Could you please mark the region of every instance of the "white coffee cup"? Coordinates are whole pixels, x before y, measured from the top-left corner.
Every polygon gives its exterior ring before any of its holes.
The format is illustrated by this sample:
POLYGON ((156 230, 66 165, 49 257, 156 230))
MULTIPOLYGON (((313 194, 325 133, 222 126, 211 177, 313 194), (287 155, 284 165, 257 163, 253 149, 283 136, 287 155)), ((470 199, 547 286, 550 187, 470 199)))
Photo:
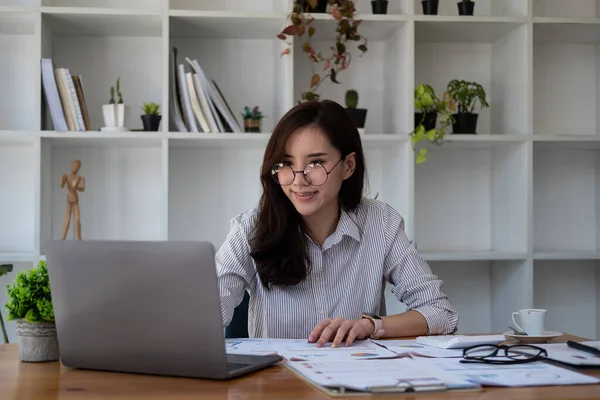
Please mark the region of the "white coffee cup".
POLYGON ((523 331, 529 335, 543 335, 545 328, 545 322, 547 310, 543 309, 521 309, 516 312, 512 312, 512 320, 514 324, 519 330, 523 331), (522 324, 518 324, 515 318, 516 315, 521 323, 522 324))

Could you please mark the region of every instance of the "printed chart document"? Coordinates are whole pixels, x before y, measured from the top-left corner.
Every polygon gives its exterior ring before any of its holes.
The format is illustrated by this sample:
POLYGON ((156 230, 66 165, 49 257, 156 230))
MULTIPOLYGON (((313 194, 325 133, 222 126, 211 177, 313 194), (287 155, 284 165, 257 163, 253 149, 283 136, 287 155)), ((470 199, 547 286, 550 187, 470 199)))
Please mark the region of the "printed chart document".
POLYGON ((445 358, 462 358, 463 353, 462 349, 443 349, 432 347, 417 343, 417 340, 372 340, 373 342, 390 350, 403 357, 422 357, 445 358))
POLYGON ((382 392, 426 391, 465 390, 481 389, 480 385, 469 381, 460 376, 451 374, 436 366, 420 364, 409 358, 397 358, 399 359, 366 360, 349 362, 345 361, 323 361, 325 360, 286 362, 288 367, 318 386, 340 393, 347 391, 371 392, 375 393, 382 392))
POLYGON ((411 359, 425 369, 438 368, 453 376, 486 386, 517 387, 559 385, 600 384, 600 379, 596 378, 540 361, 529 363, 506 365, 475 363, 462 363, 457 359, 448 358, 426 359, 411 359))
MULTIPOLYGON (((575 366, 584 367, 600 367, 600 356, 569 347, 566 343, 551 343, 547 344, 538 344, 537 346, 546 349, 548 353, 548 359, 575 366)), ((600 349, 600 341, 587 341, 581 343, 600 349)))

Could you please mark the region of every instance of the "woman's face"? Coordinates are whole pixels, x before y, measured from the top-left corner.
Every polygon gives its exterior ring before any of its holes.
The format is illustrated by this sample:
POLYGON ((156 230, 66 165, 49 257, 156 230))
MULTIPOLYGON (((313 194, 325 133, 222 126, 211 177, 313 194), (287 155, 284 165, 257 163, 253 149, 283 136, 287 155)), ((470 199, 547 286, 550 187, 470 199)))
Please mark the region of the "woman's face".
POLYGON ((317 127, 309 127, 294 132, 286 141, 285 156, 282 163, 291 167, 296 173, 292 179, 289 169, 283 173, 285 167, 281 168, 281 177, 285 173, 293 180, 291 184, 281 186, 284 192, 301 215, 306 218, 324 212, 337 212, 338 195, 343 181, 352 175, 355 167, 355 154, 351 153, 343 161, 339 151, 331 145, 325 134, 317 127), (310 171, 308 177, 311 182, 307 180, 302 172, 305 168, 310 171))

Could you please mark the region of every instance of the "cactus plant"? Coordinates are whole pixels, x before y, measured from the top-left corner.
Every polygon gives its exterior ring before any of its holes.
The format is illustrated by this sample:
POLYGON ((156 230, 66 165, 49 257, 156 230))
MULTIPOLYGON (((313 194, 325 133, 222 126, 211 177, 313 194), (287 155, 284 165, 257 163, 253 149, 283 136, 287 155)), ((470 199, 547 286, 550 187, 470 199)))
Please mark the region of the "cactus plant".
POLYGON ((358 105, 358 101, 359 97, 357 90, 351 89, 347 91, 345 95, 345 101, 347 108, 349 108, 356 109, 358 105))
POLYGON ((109 104, 115 104, 115 98, 114 100, 115 90, 113 86, 111 86, 110 89, 110 95, 109 104))
POLYGON ((121 91, 120 90, 120 77, 118 77, 116 84, 116 89, 119 100, 118 99, 118 104, 123 104, 123 100, 121 91))

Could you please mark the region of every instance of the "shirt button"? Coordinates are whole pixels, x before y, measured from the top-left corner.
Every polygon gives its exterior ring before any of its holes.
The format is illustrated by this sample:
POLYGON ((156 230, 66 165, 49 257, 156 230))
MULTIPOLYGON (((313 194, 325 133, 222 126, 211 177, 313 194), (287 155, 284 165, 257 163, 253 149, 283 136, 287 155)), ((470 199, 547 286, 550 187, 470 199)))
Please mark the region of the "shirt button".
POLYGON ((325 314, 325 310, 321 310, 320 312, 323 316, 325 314))

